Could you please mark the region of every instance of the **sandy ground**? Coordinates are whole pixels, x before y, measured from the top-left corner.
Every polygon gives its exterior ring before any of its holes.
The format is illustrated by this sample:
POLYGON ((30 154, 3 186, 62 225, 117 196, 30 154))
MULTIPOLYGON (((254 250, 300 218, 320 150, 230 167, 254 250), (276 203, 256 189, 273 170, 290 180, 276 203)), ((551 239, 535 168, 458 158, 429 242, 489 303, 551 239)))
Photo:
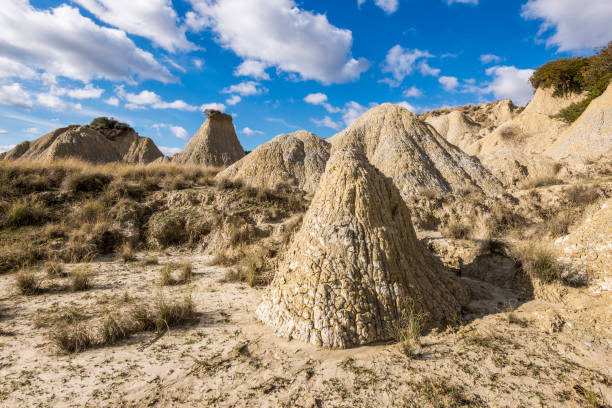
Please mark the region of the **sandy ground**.
POLYGON ((7 407, 133 407, 155 406, 334 407, 428 406, 519 407, 605 407, 612 403, 612 333, 608 325, 612 311, 611 292, 593 293, 587 289, 570 289, 559 303, 534 300, 521 303, 520 295, 479 282, 467 282, 490 294, 490 299, 474 302, 466 309, 464 326, 425 335, 417 357, 407 358, 396 344, 383 344, 344 350, 327 350, 299 342, 276 338, 270 329, 256 321, 254 311, 263 290, 240 284, 221 282, 225 272, 223 268, 207 266, 208 257, 190 253, 159 255, 160 265, 146 266, 139 262, 125 264, 121 261, 94 262, 86 266, 94 275, 92 289, 74 294, 62 289, 63 279, 47 280, 44 286, 52 289, 36 296, 16 295, 14 275, 0 275, 0 406, 7 407), (101 347, 72 355, 60 355, 48 338, 50 320, 62 310, 81 311, 87 323, 94 324, 105 310, 120 307, 126 292, 132 298, 151 298, 158 290, 159 271, 165 262, 192 262, 196 278, 191 284, 164 288, 170 297, 191 290, 199 317, 191 324, 172 330, 154 342, 155 334, 140 334, 115 346, 101 347), (510 315, 508 305, 518 305, 510 315))

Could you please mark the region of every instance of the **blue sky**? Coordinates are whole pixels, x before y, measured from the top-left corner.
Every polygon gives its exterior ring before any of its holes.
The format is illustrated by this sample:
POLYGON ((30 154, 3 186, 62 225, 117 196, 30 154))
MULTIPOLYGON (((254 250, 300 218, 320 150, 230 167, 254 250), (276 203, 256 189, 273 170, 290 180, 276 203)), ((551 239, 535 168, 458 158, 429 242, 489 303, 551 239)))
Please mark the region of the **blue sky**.
POLYGON ((328 138, 370 107, 383 102, 399 103, 416 112, 447 106, 509 98, 519 105, 527 102, 532 92, 527 80, 535 67, 560 56, 591 55, 593 48, 611 41, 612 2, 606 0, 255 0, 4 0, 0 17, 0 151, 64 125, 88 123, 95 116, 112 116, 129 123, 142 135, 151 137, 166 153, 182 148, 204 120, 202 109, 214 106, 234 115, 234 123, 242 144, 248 151, 278 134, 304 129, 328 138))

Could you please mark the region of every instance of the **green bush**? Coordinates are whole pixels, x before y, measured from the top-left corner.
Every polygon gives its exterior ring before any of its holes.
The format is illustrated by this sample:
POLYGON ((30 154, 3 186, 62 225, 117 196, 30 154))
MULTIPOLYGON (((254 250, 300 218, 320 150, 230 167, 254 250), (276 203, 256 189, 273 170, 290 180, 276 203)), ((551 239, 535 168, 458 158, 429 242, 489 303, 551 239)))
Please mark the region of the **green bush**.
POLYGON ((101 129, 108 129, 129 130, 133 130, 133 128, 127 124, 120 122, 113 118, 103 117, 97 117, 91 122, 90 126, 95 127, 101 129))
POLYGON ((534 88, 554 88, 554 95, 559 96, 572 92, 588 92, 587 96, 581 101, 572 104, 559 112, 555 117, 570 123, 574 122, 586 109, 592 100, 603 94, 612 79, 612 40, 607 46, 597 50, 596 54, 587 58, 580 57, 574 58, 561 58, 547 63, 536 69, 530 80, 534 88))

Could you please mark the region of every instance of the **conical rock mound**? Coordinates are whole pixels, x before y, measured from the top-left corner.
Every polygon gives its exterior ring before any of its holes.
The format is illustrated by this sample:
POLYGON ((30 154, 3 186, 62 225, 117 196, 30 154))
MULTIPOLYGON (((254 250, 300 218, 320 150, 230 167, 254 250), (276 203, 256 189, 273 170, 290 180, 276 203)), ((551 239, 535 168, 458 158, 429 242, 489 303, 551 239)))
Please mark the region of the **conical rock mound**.
POLYGON ((488 195, 495 195, 501 192, 501 183, 476 159, 469 156, 438 134, 432 126, 427 124, 404 108, 387 103, 371 109, 354 122, 351 126, 331 138, 333 149, 339 148, 348 144, 356 146, 364 152, 371 163, 396 183, 404 200, 424 189, 433 190, 440 194, 460 191, 466 189, 481 191, 488 195))
POLYGON ((231 116, 217 111, 212 111, 196 134, 190 140, 184 150, 176 154, 172 157, 172 161, 181 164, 194 164, 218 167, 225 167, 230 165, 244 157, 245 153, 237 137, 231 116))
POLYGON ((218 174, 218 178, 240 179, 245 183, 253 187, 273 187, 281 183, 285 183, 292 180, 296 186, 308 192, 315 191, 328 159, 331 146, 326 140, 306 131, 299 131, 291 134, 283 134, 260 146, 251 153, 218 174))
POLYGON ((410 218, 410 212, 393 183, 367 161, 365 155, 349 145, 332 153, 310 207, 299 230, 284 253, 273 281, 256 312, 260 320, 274 327, 279 336, 298 339, 331 348, 342 348, 389 339, 395 324, 400 321, 403 306, 409 302, 418 312, 427 314, 430 324, 454 321, 467 297, 461 285, 448 276, 423 249, 416 237, 410 218))
POLYGON ((140 137, 134 130, 102 129, 90 126, 81 126, 75 125, 55 130, 33 141, 27 141, 20 144, 6 154, 3 158, 7 160, 36 160, 51 161, 65 159, 76 159, 94 163, 100 163, 123 162, 133 164, 146 164, 164 156, 150 138, 140 137))

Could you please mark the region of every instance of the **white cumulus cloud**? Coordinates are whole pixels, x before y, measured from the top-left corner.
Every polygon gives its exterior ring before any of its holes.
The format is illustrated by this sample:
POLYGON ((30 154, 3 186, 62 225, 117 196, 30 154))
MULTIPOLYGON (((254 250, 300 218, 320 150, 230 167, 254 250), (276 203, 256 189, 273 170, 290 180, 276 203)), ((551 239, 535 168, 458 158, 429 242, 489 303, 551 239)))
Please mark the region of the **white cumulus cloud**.
POLYGON ((144 109, 148 107, 155 109, 172 109, 191 112, 199 110, 198 106, 191 105, 181 100, 176 100, 172 102, 165 102, 159 95, 152 91, 144 90, 139 93, 126 93, 121 85, 121 87, 117 87, 117 93, 119 96, 127 101, 126 108, 131 109, 144 109))
POLYGON ((246 60, 239 65, 234 72, 234 76, 245 76, 250 77, 261 80, 269 80, 270 78, 269 74, 266 71, 268 65, 260 61, 250 60, 246 60))
POLYGON ((547 45, 558 47, 558 51, 570 51, 587 49, 604 45, 611 40, 612 26, 612 5, 610 0, 529 0, 522 8, 522 18, 542 21, 538 35, 548 36, 545 40, 547 45))
POLYGON ((319 119, 311 119, 312 122, 319 127, 325 127, 330 128, 336 130, 338 130, 342 128, 342 122, 335 121, 331 118, 328 116, 323 117, 325 118, 319 119))
POLYGON ((14 84, 0 86, 0 105, 4 105, 9 106, 25 108, 31 108, 33 104, 31 96, 28 92, 23 89, 19 83, 12 83, 14 84))
MULTIPOLYGON (((392 14, 392 13, 396 12, 399 6, 399 0, 375 0, 375 4, 384 11, 388 14, 392 14)), ((364 2, 365 4, 366 0, 358 0, 358 4, 359 8, 364 2)))
POLYGON ((493 77, 492 82, 481 91, 484 93, 492 93, 497 99, 504 99, 508 98, 518 105, 526 105, 533 96, 533 88, 530 83, 529 79, 535 70, 529 69, 520 69, 513 66, 495 66, 486 70, 486 74, 493 77))
POLYGON ((498 56, 493 54, 485 54, 480 56, 480 60, 482 64, 498 63, 501 62, 502 59, 498 56))
POLYGON ((163 146, 158 146, 159 149, 164 155, 169 156, 180 152, 183 150, 180 148, 171 147, 163 146))
POLYGON ((226 103, 230 106, 232 106, 238 104, 242 100, 241 96, 237 95, 233 95, 226 99, 226 103))
POLYGON ((88 10, 103 22, 135 35, 147 38, 159 46, 171 52, 178 50, 188 50, 195 47, 186 39, 185 29, 177 26, 178 18, 177 14, 173 8, 171 0, 73 0, 77 3, 88 10))
POLYGON ((455 3, 463 4, 467 4, 478 5, 479 1, 480 0, 445 0, 445 2, 449 5, 451 5, 455 3))
POLYGON ((0 153, 3 153, 11 150, 16 146, 14 145, 0 145, 0 153))
POLYGON ((388 52, 383 63, 382 72, 391 74, 393 78, 387 78, 382 81, 392 86, 399 86, 405 77, 413 73, 415 69, 419 69, 423 75, 430 75, 437 76, 441 70, 430 67, 427 62, 427 59, 435 57, 427 51, 416 49, 412 50, 406 49, 399 45, 395 45, 388 52))
POLYGON ((350 54, 353 40, 351 31, 336 27, 329 22, 326 15, 318 14, 301 9, 294 0, 190 0, 195 10, 187 15, 187 22, 193 30, 200 30, 205 27, 210 27, 216 34, 219 42, 245 60, 255 60, 270 66, 274 66, 285 72, 298 74, 303 80, 313 79, 325 84, 346 82, 358 79, 361 73, 369 67, 368 61, 362 58, 356 59, 350 54))
POLYGON ((45 10, 40 10, 31 6, 28 0, 4 0, 0 14, 0 55, 18 63, 43 70, 51 76, 61 76, 86 82, 96 78, 103 78, 115 81, 134 81, 135 77, 142 79, 153 79, 165 82, 173 82, 174 78, 167 69, 157 62, 152 54, 137 47, 122 30, 100 26, 90 19, 83 16, 78 9, 65 4, 45 10))
POLYGON ((237 94, 243 96, 247 96, 258 95, 264 92, 264 89, 260 87, 260 83, 252 81, 247 81, 224 88, 221 92, 231 94, 237 94))
POLYGON ((333 106, 327 102, 328 98, 326 94, 320 93, 314 93, 307 95, 304 99, 305 102, 314 105, 318 105, 322 106, 330 113, 335 113, 340 112, 340 109, 333 106))
POLYGON ((248 127, 244 127, 241 132, 242 133, 248 136, 257 135, 263 135, 264 133, 263 131, 257 130, 252 129, 248 127))
POLYGON ((421 97, 423 94, 421 90, 414 86, 404 90, 402 94, 403 94, 404 97, 421 97))
POLYGON ((221 103, 207 103, 201 105, 200 108, 201 111, 204 112, 208 111, 213 110, 224 112, 226 109, 226 105, 225 105, 221 103))
POLYGON ((438 80, 439 82, 443 87, 446 91, 451 91, 456 89, 459 85, 459 83, 458 78, 451 76, 441 76, 438 80))

